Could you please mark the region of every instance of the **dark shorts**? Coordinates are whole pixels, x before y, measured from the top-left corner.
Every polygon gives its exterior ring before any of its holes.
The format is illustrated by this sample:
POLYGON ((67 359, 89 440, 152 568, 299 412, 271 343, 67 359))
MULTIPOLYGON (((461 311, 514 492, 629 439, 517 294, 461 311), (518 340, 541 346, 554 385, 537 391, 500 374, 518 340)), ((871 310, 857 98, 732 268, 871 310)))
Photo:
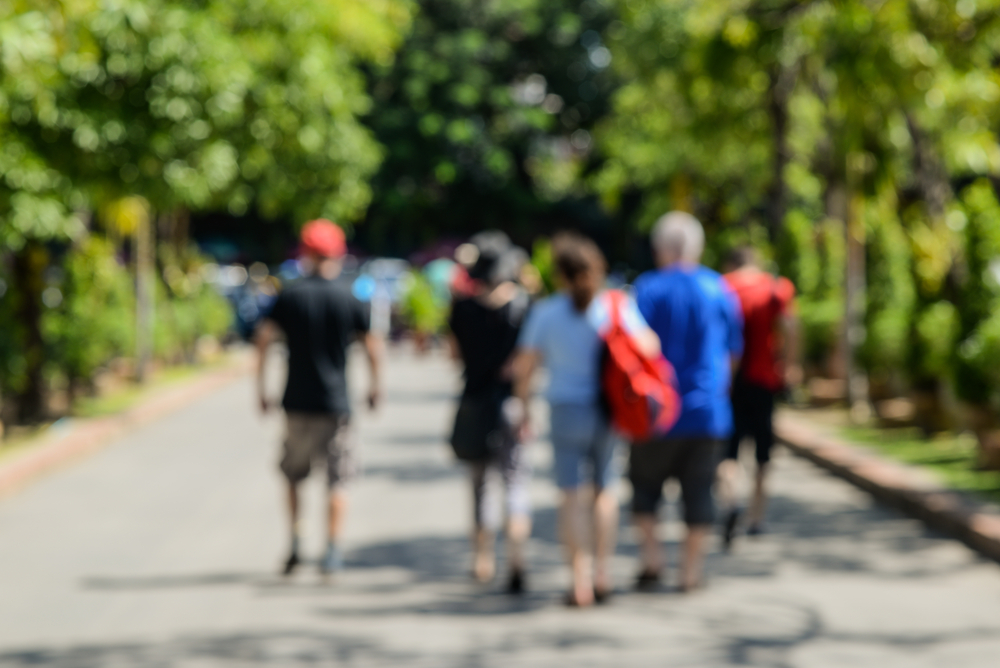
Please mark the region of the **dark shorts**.
POLYGON ((773 415, 775 400, 775 392, 760 386, 745 381, 738 377, 734 381, 732 393, 734 424, 734 432, 729 441, 725 457, 727 459, 738 459, 740 445, 744 438, 753 437, 756 447, 756 461, 762 465, 769 462, 774 442, 773 423, 773 415))
POLYGON ((675 478, 680 482, 684 511, 684 521, 689 525, 705 525, 713 523, 715 512, 712 492, 721 441, 708 438, 678 438, 652 441, 644 444, 633 445, 630 452, 629 476, 633 489, 632 510, 634 514, 655 514, 663 496, 663 486, 668 479, 675 478))
POLYGON ((349 416, 345 414, 319 414, 288 412, 286 416, 286 432, 280 464, 280 469, 291 483, 297 483, 306 478, 315 462, 324 465, 330 487, 346 482, 355 475, 354 449, 349 424, 349 416))

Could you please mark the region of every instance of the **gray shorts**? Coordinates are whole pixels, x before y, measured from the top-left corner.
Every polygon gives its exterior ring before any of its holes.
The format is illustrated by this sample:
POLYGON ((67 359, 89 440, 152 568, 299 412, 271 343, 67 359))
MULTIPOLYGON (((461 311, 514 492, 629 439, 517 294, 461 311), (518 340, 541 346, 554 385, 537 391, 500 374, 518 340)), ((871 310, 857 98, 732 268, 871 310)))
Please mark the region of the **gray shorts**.
POLYGON ((288 480, 294 484, 308 477, 314 460, 325 462, 330 487, 350 480, 355 474, 355 461, 348 414, 321 414, 290 412, 286 414, 286 431, 280 468, 288 480))
POLYGON ((715 510, 712 492, 721 441, 708 438, 679 438, 658 440, 632 446, 630 454, 629 477, 633 487, 633 498, 632 509, 634 514, 655 514, 662 499, 664 483, 671 478, 676 478, 680 482, 684 511, 684 521, 689 525, 705 525, 713 523, 715 510))

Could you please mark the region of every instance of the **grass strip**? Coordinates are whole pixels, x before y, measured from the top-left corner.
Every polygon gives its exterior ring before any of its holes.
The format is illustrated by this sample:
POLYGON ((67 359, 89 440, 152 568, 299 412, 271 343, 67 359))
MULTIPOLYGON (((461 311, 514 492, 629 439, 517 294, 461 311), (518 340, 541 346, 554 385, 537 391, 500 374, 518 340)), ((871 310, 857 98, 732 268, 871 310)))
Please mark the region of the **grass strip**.
POLYGON ((928 469, 935 473, 943 484, 953 489, 983 496, 994 502, 1000 502, 1000 471, 988 471, 977 468, 978 442, 972 433, 944 433, 928 438, 917 428, 901 428, 845 427, 839 431, 845 439, 864 445, 894 460, 928 469))

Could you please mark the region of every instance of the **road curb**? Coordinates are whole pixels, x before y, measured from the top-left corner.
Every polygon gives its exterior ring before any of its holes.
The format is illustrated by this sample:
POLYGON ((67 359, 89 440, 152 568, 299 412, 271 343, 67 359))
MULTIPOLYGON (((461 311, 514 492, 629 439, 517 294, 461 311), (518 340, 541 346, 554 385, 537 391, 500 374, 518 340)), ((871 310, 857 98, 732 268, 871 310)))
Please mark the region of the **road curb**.
POLYGON ((941 486, 920 469, 885 459, 866 449, 826 433, 807 419, 788 412, 781 412, 775 417, 775 436, 791 451, 867 491, 882 501, 942 532, 954 537, 985 556, 1000 562, 1000 513, 984 508, 965 495, 941 486))
POLYGON ((26 447, 24 451, 0 461, 0 497, 8 496, 40 476, 102 449, 130 432, 186 407, 201 398, 248 374, 253 366, 251 356, 240 352, 222 368, 200 372, 196 378, 154 391, 136 405, 118 414, 96 418, 69 419, 64 424, 56 423, 41 437, 39 442, 26 447))

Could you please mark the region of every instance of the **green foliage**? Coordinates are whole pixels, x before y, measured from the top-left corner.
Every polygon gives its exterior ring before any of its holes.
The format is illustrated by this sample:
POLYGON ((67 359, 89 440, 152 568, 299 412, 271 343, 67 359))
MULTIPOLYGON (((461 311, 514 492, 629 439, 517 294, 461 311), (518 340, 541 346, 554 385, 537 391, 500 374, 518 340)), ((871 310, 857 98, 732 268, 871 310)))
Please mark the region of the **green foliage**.
POLYGON ((1000 206, 992 186, 988 181, 982 180, 968 187, 961 195, 967 219, 964 229, 966 274, 961 292, 961 343, 958 349, 956 368, 956 390, 961 398, 974 403, 986 403, 1000 387, 1000 375, 996 371, 1000 356, 1000 321, 996 315, 1000 310, 1000 214, 1000 206))
MULTIPOLYGON (((589 181, 610 208, 620 207, 636 190, 642 194, 638 210, 625 212, 640 229, 671 207, 691 209, 704 220, 710 236, 724 237, 764 219, 769 227, 779 269, 797 284, 808 356, 818 362, 833 349, 843 315, 845 221, 863 213, 870 236, 868 252, 867 339, 860 360, 875 375, 906 370, 916 379, 953 376, 955 336, 968 337, 998 306, 984 272, 999 250, 983 230, 1000 230, 997 223, 973 225, 962 242, 949 186, 956 179, 1000 173, 999 115, 1000 83, 995 65, 1000 52, 1000 3, 889 0, 875 4, 859 0, 788 3, 767 0, 700 2, 685 0, 620 0, 620 23, 607 31, 616 69, 627 83, 614 94, 612 112, 595 131, 607 160, 589 181)), ((964 206, 986 219, 988 184, 963 195, 964 206)), ((981 394, 985 387, 968 364, 959 388, 981 394)))
POLYGON ((915 314, 914 327, 909 350, 909 370, 914 379, 950 379, 955 348, 959 333, 959 312, 951 302, 942 300, 927 306, 915 314))
POLYGON ((534 243, 532 247, 531 263, 538 272, 546 293, 550 293, 554 292, 556 288, 555 281, 555 271, 553 259, 552 244, 548 238, 539 238, 534 243))
POLYGON ((377 167, 381 151, 358 117, 370 108, 358 64, 388 62, 410 14, 406 0, 255 0, 216 0, 200 3, 159 0, 91 4, 80 0, 25 13, 0 14, 0 32, 13 31, 28 23, 40 41, 30 49, 17 41, 8 50, 29 51, 34 59, 7 57, 0 72, 0 91, 7 93, 0 111, 0 131, 12 132, 23 147, 20 154, 38 156, 37 172, 49 178, 19 179, 15 192, 36 197, 69 182, 78 194, 72 207, 97 206, 126 194, 142 194, 160 212, 183 205, 193 209, 222 206, 239 215, 254 204, 266 216, 357 218, 369 201, 367 179, 377 167), (19 79, 27 70, 29 86, 19 79))
MULTIPOLYGON (((815 276, 816 282, 812 290, 807 290, 810 284, 808 280, 804 282, 797 301, 805 342, 804 351, 807 361, 819 364, 828 358, 837 345, 844 313, 843 289, 845 258, 845 243, 842 223, 835 220, 826 220, 816 224, 813 239, 803 238, 806 257, 813 253, 817 259, 815 276)), ((811 280, 812 276, 807 273, 799 277, 811 280)))
POLYGON ((170 247, 162 247, 160 251, 160 262, 164 267, 162 280, 158 281, 155 307, 156 317, 154 328, 154 353, 160 358, 175 361, 194 361, 198 340, 204 336, 222 338, 233 322, 232 305, 204 280, 203 268, 208 260, 193 248, 185 249, 183 253, 178 253, 170 247))
POLYGON ((592 163, 589 129, 606 108, 607 95, 616 82, 609 72, 609 55, 599 33, 611 19, 606 3, 593 0, 422 0, 411 32, 392 67, 371 68, 370 88, 375 104, 369 120, 379 140, 387 147, 387 157, 373 183, 377 195, 361 231, 378 252, 396 252, 447 234, 466 234, 493 227, 527 237, 552 224, 555 202, 583 194, 578 176, 592 163))
POLYGON ((816 246, 813 222, 803 211, 797 209, 787 213, 776 250, 776 260, 784 275, 792 281, 800 295, 812 295, 818 290, 821 277, 821 264, 816 246))
POLYGON ((906 367, 911 322, 916 296, 911 273, 911 251, 904 231, 896 214, 895 197, 884 196, 882 200, 866 207, 865 218, 868 235, 866 266, 866 306, 865 315, 866 337, 859 354, 860 361, 870 374, 883 379, 903 373, 906 367))
POLYGON ((435 298, 434 290, 430 281, 420 272, 415 270, 408 273, 407 286, 401 300, 401 312, 408 325, 415 331, 422 334, 437 334, 443 330, 447 319, 448 305, 435 298))
POLYGON ((68 377, 75 380, 91 378, 94 372, 114 358, 130 354, 135 332, 134 317, 134 291, 128 270, 119 263, 112 245, 101 237, 89 236, 69 251, 62 265, 65 277, 61 284, 62 301, 57 307, 49 310, 43 319, 43 329, 50 352, 50 361, 62 369, 68 377))

